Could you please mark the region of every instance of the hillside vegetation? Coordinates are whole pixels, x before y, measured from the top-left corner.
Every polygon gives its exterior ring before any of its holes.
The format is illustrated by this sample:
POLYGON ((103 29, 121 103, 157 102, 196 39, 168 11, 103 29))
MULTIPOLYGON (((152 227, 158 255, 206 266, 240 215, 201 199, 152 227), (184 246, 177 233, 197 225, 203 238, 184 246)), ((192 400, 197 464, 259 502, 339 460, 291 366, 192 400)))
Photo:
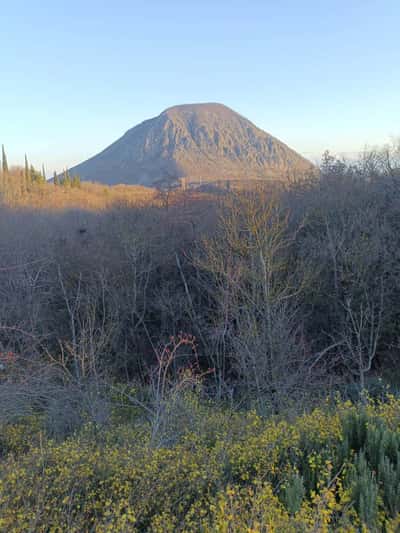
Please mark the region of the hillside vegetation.
POLYGON ((136 205, 146 204, 156 201, 156 190, 147 187, 118 185, 112 187, 95 183, 83 182, 77 177, 69 178, 65 183, 58 181, 46 181, 45 177, 33 169, 34 174, 27 174, 27 170, 19 167, 12 167, 6 175, 0 176, 0 197, 4 205, 14 208, 53 210, 81 209, 95 211, 100 211, 118 205, 136 205))
MULTIPOLYGON (((400 343, 399 317, 400 281, 400 148, 396 145, 365 154, 357 163, 349 166, 325 153, 319 175, 271 188, 203 192, 160 190, 155 201, 103 203, 104 208, 44 209, 20 205, 44 190, 61 190, 67 184, 46 184, 35 174, 19 172, 20 182, 3 162, 1 177, 0 246, 0 531, 127 531, 296 531, 398 531, 400 527, 400 405, 398 400, 400 343)), ((69 190, 83 191, 77 179, 69 190)))
POLYGON ((33 419, 2 429, 0 444, 0 530, 10 532, 32 531, 105 532, 121 532, 150 531, 162 533, 179 531, 219 533, 280 532, 380 531, 397 532, 400 526, 400 402, 388 396, 382 402, 364 404, 361 408, 350 403, 328 404, 290 422, 277 419, 264 420, 254 412, 239 412, 199 403, 197 396, 191 393, 170 404, 169 429, 163 436, 166 440, 162 447, 152 445, 151 427, 137 421, 137 415, 128 404, 115 410, 112 428, 100 430, 91 424, 62 442, 47 439, 37 428, 40 422, 33 419))

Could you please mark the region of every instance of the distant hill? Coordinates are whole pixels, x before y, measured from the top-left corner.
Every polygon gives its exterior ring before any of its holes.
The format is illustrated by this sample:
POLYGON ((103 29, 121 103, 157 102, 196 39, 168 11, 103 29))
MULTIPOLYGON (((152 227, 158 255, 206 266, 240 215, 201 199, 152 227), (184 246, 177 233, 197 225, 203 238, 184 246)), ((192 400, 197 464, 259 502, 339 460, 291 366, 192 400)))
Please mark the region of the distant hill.
POLYGON ((290 174, 298 172, 306 172, 312 169, 311 163, 277 139, 257 127, 248 120, 224 105, 215 103, 181 105, 169 108, 156 117, 145 121, 126 132, 122 137, 100 153, 71 169, 71 175, 77 174, 84 180, 96 181, 106 184, 138 184, 148 186, 154 186, 160 183, 172 183, 184 177, 189 181, 202 182, 221 180, 284 179, 290 174))

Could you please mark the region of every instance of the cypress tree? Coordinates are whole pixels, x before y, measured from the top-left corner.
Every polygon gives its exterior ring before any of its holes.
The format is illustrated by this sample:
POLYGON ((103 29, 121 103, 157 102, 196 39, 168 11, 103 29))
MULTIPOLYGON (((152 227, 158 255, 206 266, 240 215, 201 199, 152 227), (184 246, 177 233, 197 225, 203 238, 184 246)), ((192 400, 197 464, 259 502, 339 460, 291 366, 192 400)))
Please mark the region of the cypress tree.
POLYGON ((35 169, 33 165, 31 164, 29 168, 30 178, 30 179, 32 182, 36 182, 37 180, 37 174, 35 169))
POLYGON ((26 153, 25 156, 25 169, 24 173, 25 181, 27 185, 31 182, 31 175, 28 160, 26 153))
POLYGON ((79 188, 81 184, 81 181, 79 176, 78 175, 74 175, 71 181, 71 186, 74 187, 79 188))
POLYGON ((46 182, 46 176, 44 164, 42 164, 42 173, 43 181, 46 182))
POLYGON ((7 174, 8 172, 8 166, 7 157, 5 151, 4 145, 2 145, 2 170, 3 174, 7 174))
POLYGON ((60 184, 58 176, 56 172, 57 171, 54 171, 53 178, 53 184, 56 185, 56 186, 60 184))
POLYGON ((68 169, 66 168, 64 171, 64 173, 62 183, 65 186, 70 186, 71 184, 71 180, 68 169))

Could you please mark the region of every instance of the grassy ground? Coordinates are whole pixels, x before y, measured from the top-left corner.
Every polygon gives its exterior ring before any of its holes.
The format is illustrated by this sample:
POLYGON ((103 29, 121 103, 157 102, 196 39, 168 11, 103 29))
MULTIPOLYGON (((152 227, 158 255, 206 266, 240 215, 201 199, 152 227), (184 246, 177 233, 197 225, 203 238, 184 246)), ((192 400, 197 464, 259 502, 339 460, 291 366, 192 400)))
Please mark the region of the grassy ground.
POLYGON ((24 195, 16 198, 10 202, 11 206, 16 207, 22 207, 42 209, 72 209, 103 210, 120 204, 127 205, 139 205, 152 202, 156 195, 156 191, 150 188, 138 186, 130 186, 120 185, 111 187, 102 185, 95 183, 83 183, 77 188, 55 186, 51 184, 47 184, 36 187, 32 190, 24 195))

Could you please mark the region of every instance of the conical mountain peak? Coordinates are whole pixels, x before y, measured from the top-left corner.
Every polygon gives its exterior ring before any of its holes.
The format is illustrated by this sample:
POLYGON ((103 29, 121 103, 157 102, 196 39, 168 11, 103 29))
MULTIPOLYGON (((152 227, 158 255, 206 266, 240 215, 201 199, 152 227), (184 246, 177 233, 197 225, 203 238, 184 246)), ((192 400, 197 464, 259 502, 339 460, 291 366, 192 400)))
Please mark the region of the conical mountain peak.
POLYGON ((258 128, 248 120, 225 105, 218 103, 180 104, 169 108, 155 118, 145 121, 129 130, 118 140, 102 152, 71 170, 83 179, 110 184, 123 183, 153 186, 166 181, 174 182, 184 177, 193 181, 280 179, 295 171, 304 172, 312 167, 311 163, 268 133, 258 128))

